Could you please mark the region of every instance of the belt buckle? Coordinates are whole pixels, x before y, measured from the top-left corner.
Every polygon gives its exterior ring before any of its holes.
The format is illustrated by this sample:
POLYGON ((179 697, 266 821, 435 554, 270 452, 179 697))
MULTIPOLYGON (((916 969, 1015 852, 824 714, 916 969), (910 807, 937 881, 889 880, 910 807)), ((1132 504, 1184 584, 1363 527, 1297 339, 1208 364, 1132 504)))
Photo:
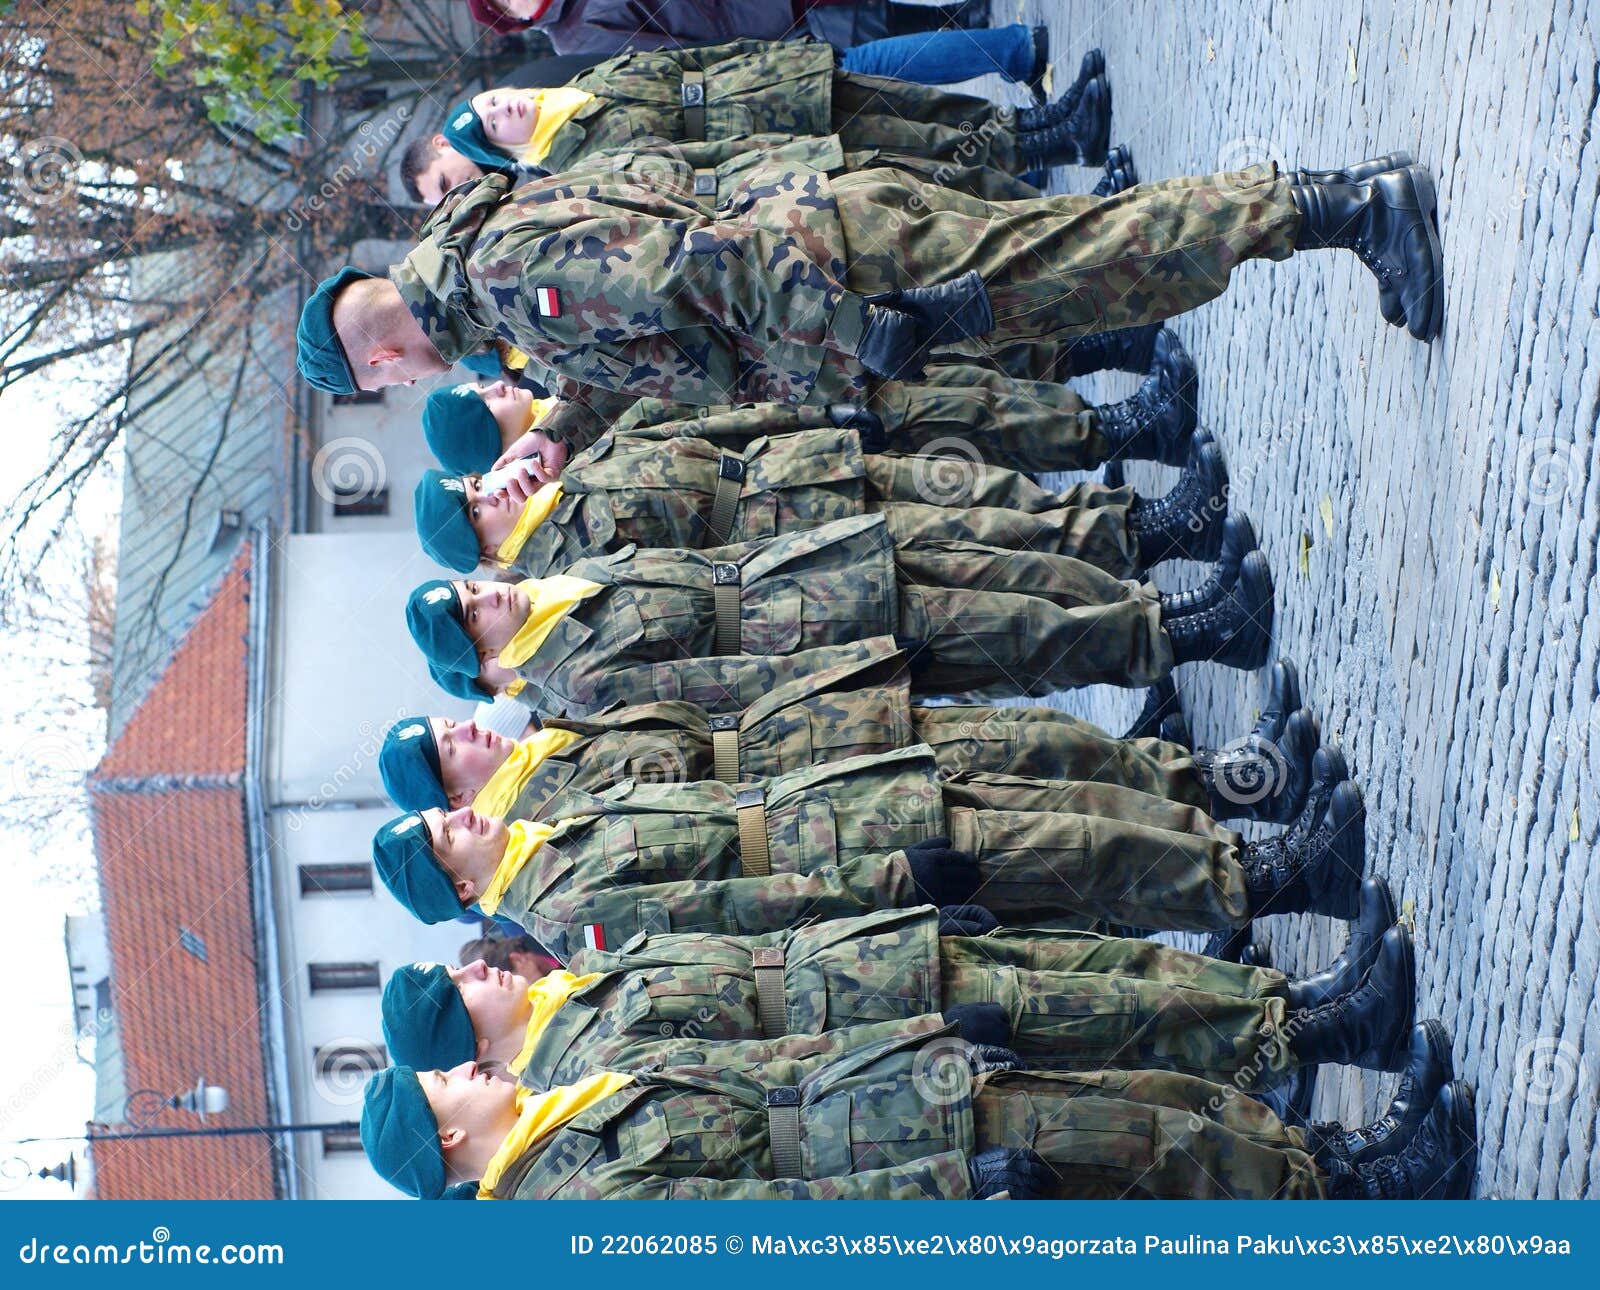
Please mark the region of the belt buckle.
POLYGON ((717 190, 717 179, 715 173, 705 172, 696 172, 693 181, 693 193, 697 196, 705 196, 714 195, 717 190))
POLYGON ((681 102, 683 106, 698 106, 704 103, 704 86, 702 82, 693 82, 685 81, 681 86, 681 102))
POLYGON ((746 475, 746 462, 741 458, 725 454, 719 460, 718 471, 719 478, 742 482, 746 475))
POLYGON ((736 564, 728 563, 714 563, 713 568, 713 585, 738 585, 740 581, 740 573, 739 568, 736 564))
POLYGON ((737 793, 735 802, 736 808, 741 809, 764 805, 765 799, 764 789, 758 786, 740 789, 737 793))
POLYGON ((781 967, 785 965, 785 951, 779 947, 764 947, 752 949, 752 963, 754 967, 762 968, 767 967, 781 967))
POLYGON ((714 731, 736 730, 738 723, 738 717, 730 714, 719 714, 711 717, 709 721, 709 728, 714 731))
POLYGON ((766 1095, 766 1103, 768 1107, 796 1107, 800 1105, 800 1096, 798 1088, 792 1087, 768 1089, 766 1095))

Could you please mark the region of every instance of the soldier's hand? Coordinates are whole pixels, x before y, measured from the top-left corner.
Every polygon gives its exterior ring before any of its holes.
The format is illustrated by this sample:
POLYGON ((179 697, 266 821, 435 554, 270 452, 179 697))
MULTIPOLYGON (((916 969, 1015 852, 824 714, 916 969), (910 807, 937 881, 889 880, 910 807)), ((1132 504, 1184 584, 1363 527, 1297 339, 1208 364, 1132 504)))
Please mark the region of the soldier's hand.
POLYGON ((938 912, 938 934, 942 936, 959 936, 976 937, 999 928, 1000 922, 992 912, 980 905, 974 904, 942 906, 938 912))
POLYGON ((535 457, 522 460, 512 464, 517 473, 507 480, 504 490, 508 498, 514 503, 521 504, 529 500, 541 485, 537 473, 539 458, 535 457))
POLYGON ((1041 1156, 1029 1149, 991 1148, 969 1156, 968 1165, 973 1199, 987 1199, 1004 1192, 1013 1200, 1041 1199, 1048 1195, 1054 1184, 1054 1174, 1041 1156))
POLYGON ((559 477, 568 459, 569 450, 566 444, 534 429, 526 432, 511 444, 494 463, 494 468, 499 468, 525 458, 529 459, 534 479, 541 484, 552 482, 559 477))

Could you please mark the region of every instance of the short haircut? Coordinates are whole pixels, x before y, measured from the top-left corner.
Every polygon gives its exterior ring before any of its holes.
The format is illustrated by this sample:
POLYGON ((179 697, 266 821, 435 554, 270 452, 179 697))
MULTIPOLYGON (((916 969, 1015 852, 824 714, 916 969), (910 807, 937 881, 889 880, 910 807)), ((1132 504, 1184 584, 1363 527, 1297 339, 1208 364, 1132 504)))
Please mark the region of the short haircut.
POLYGON ((439 150, 433 141, 431 135, 426 135, 409 143, 402 156, 400 175, 403 186, 410 200, 419 205, 424 203, 419 184, 420 178, 437 157, 439 150))
POLYGON ((512 971, 511 954, 520 952, 533 954, 556 963, 555 957, 534 938, 526 933, 503 936, 485 936, 466 942, 459 951, 459 962, 463 964, 472 962, 480 958, 489 966, 501 970, 512 971))

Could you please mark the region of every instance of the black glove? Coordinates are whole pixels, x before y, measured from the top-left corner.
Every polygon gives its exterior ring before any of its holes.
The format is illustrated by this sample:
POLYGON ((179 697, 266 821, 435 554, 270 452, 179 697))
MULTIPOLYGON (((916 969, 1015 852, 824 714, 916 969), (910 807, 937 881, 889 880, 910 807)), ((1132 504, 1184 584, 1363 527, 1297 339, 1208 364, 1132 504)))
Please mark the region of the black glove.
POLYGON ((951 849, 949 837, 939 837, 920 842, 904 849, 921 902, 937 905, 960 905, 969 902, 975 894, 979 879, 976 860, 972 853, 951 849))
POLYGON ((856 353, 857 359, 868 372, 885 379, 908 380, 923 376, 927 354, 918 322, 911 316, 891 307, 872 305, 869 309, 865 328, 856 353))
POLYGON ((1018 1053, 1008 1047, 981 1042, 975 1042, 969 1058, 973 1075, 999 1073, 1026 1069, 1027 1065, 1018 1053))
POLYGON ((829 405, 827 410, 830 422, 835 427, 856 430, 864 451, 870 453, 882 453, 887 447, 889 436, 880 416, 860 404, 837 403, 829 405))
POLYGON ((983 906, 974 904, 964 904, 944 907, 939 910, 938 934, 942 936, 960 936, 975 937, 1000 928, 999 920, 983 906))
POLYGON ((945 1008, 942 1015, 947 1023, 955 1026, 960 1037, 983 1050, 991 1047, 1004 1048, 1012 1040, 1012 1027, 1005 1009, 997 1002, 959 1004, 945 1008))
POLYGON ((1043 1199, 1054 1186, 1055 1176, 1043 1158, 1029 1149, 991 1148, 970 1156, 968 1162, 972 1199, 987 1199, 1005 1191, 1012 1200, 1043 1199))

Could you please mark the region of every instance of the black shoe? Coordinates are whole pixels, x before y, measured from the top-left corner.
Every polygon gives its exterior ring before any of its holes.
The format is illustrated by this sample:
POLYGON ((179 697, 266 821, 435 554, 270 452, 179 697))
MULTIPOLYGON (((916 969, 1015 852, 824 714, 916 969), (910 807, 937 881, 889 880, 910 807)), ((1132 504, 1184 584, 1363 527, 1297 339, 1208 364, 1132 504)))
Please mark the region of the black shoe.
POLYGON ((1104 198, 1117 194, 1140 183, 1129 146, 1120 143, 1109 150, 1104 166, 1104 173, 1091 191, 1092 196, 1104 198))
POLYGON ((1037 25, 1030 29, 1034 55, 1033 63, 1025 83, 1036 106, 1043 107, 1047 101, 1045 80, 1050 67, 1050 31, 1048 25, 1037 25))
POLYGON ((1401 925, 1386 932, 1371 971, 1355 990, 1313 1007, 1291 1013, 1286 1026, 1291 1050, 1300 1064, 1334 1063, 1379 1070, 1400 1070, 1404 1062, 1406 1042, 1413 1025, 1415 1006, 1414 954, 1410 932, 1401 925))
POLYGON ((1158 499, 1136 495, 1127 512, 1127 525, 1137 547, 1139 565, 1146 570, 1171 558, 1212 561, 1219 551, 1226 512, 1228 480, 1220 452, 1214 443, 1192 440, 1188 463, 1176 486, 1158 499))
MULTIPOLYGON (((1287 913, 1319 913, 1347 920, 1355 917, 1365 857, 1365 810, 1360 790, 1346 781, 1335 789, 1325 814, 1310 828, 1302 831, 1298 825, 1278 836, 1243 845, 1240 856, 1249 895, 1251 917, 1287 913)), ((1309 806, 1302 816, 1304 822, 1310 814, 1309 806)))
POLYGON ((1317 1142, 1315 1153, 1320 1163, 1326 1158, 1336 1158, 1352 1164, 1364 1163, 1397 1153, 1426 1117, 1441 1090, 1454 1076, 1448 1035, 1440 1021, 1430 1020, 1419 1023, 1411 1030, 1401 1080, 1385 1115, 1371 1124, 1347 1130, 1337 1124, 1315 1125, 1310 1134, 1317 1142))
POLYGON ((1236 581, 1244 557, 1258 548, 1255 531, 1248 517, 1241 514, 1229 514, 1223 523, 1220 549, 1211 574, 1205 582, 1193 588, 1168 594, 1166 601, 1174 615, 1182 615, 1219 604, 1226 588, 1236 581))
POLYGON ((1241 928, 1213 932, 1201 950, 1202 955, 1218 960, 1235 963, 1243 963, 1246 953, 1252 949, 1253 924, 1247 921, 1241 928))
POLYGON ((1344 948, 1339 957, 1325 970, 1308 977, 1289 981, 1287 987, 1290 1006, 1296 1009, 1316 1007, 1355 989, 1370 971, 1383 936, 1397 921, 1395 904, 1387 882, 1378 876, 1363 879, 1358 895, 1359 913, 1351 928, 1344 948))
POLYGON ((1016 114, 1017 144, 1027 169, 1032 170, 1060 164, 1099 165, 1105 161, 1109 144, 1111 117, 1111 89, 1104 76, 1100 74, 1089 81, 1068 118, 1040 127, 1029 125, 1056 111, 1056 105, 1037 110, 1023 109, 1016 114))
POLYGON ((1174 333, 1164 327, 1153 337, 1149 375, 1132 397, 1117 403, 1098 406, 1097 428, 1107 443, 1106 457, 1151 460, 1180 467, 1188 461, 1197 424, 1196 401, 1197 373, 1193 360, 1174 333))
POLYGON ((1169 616, 1166 597, 1162 598, 1162 624, 1173 650, 1175 664, 1210 661, 1247 671, 1262 666, 1270 654, 1273 613, 1273 582, 1264 554, 1255 550, 1244 558, 1235 583, 1224 589, 1216 604, 1179 616, 1169 616))
POLYGON ((1092 333, 1078 337, 1064 353, 1054 372, 1053 379, 1061 381, 1106 370, 1117 370, 1145 374, 1150 372, 1154 364, 1156 339, 1165 329, 1162 323, 1092 333))
POLYGON ((1291 184, 1300 185, 1316 183, 1358 183, 1388 171, 1402 169, 1411 166, 1415 160, 1409 152, 1397 151, 1340 169, 1320 170, 1299 169, 1286 172, 1284 178, 1291 184))
POLYGON ((1278 742, 1251 735, 1226 748, 1197 750, 1193 756, 1211 799, 1210 815, 1216 819, 1240 819, 1271 823, 1289 823, 1304 810, 1312 778, 1312 764, 1318 748, 1319 732, 1313 714, 1303 709, 1291 715, 1278 742))
POLYGON ((1193 748, 1192 734, 1185 716, 1180 711, 1166 717, 1161 720, 1157 737, 1162 741, 1189 749, 1193 748))
POLYGON ((1470 1194, 1476 1170, 1475 1098, 1465 1082, 1456 1081, 1443 1087, 1423 1118, 1395 1152, 1378 1158, 1349 1164, 1332 1157, 1327 1163, 1330 1198, 1340 1199, 1402 1200, 1423 1199, 1466 1199, 1470 1194))
POLYGON ((1283 725, 1289 715, 1302 707, 1298 668, 1292 661, 1281 659, 1274 662, 1269 675, 1267 700, 1260 712, 1253 733, 1263 738, 1275 741, 1280 737, 1283 725))
POLYGON ((1173 680, 1169 676, 1148 688, 1142 709, 1121 737, 1128 740, 1158 738, 1162 721, 1173 714, 1181 715, 1181 709, 1173 680))
POLYGON ((1402 305, 1406 326, 1415 338, 1428 341, 1437 335, 1442 322, 1443 297, 1442 251, 1436 225, 1436 197, 1432 178, 1423 167, 1387 171, 1357 183, 1319 182, 1290 186, 1291 197, 1302 218, 1296 241, 1296 249, 1339 248, 1352 249, 1377 278, 1380 288, 1394 291, 1402 305))
POLYGON ((899 289, 868 297, 869 311, 866 329, 858 347, 857 358, 869 372, 891 379, 905 379, 921 374, 929 349, 961 339, 986 334, 996 326, 991 304, 981 276, 974 269, 949 281, 929 286, 899 289))

